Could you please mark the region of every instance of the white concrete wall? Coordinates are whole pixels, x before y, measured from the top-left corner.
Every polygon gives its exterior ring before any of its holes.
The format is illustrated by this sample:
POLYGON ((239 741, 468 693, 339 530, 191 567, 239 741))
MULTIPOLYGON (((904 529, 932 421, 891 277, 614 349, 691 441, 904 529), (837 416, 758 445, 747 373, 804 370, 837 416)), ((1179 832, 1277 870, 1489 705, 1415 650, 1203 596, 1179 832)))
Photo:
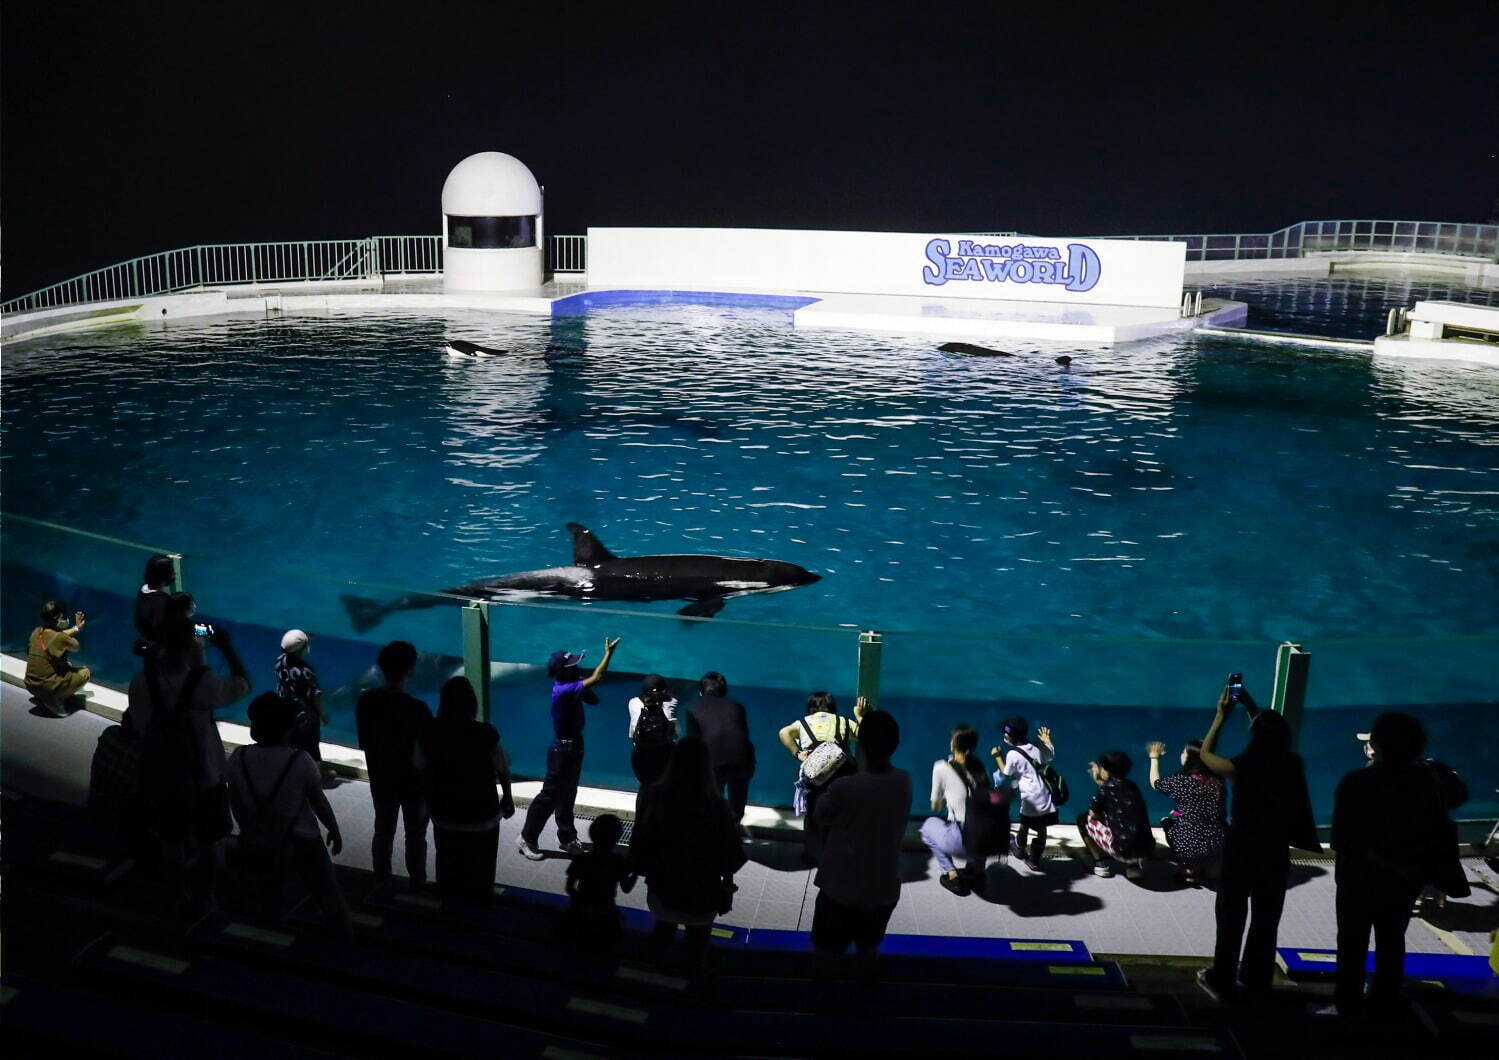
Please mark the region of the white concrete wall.
POLYGON ((540 246, 521 248, 466 248, 444 247, 443 288, 448 291, 493 292, 534 291, 543 284, 543 260, 540 246))
POLYGON ((744 229, 645 228, 590 228, 588 234, 588 278, 590 287, 695 290, 877 294, 1170 308, 1180 305, 1184 275, 1185 243, 921 234, 744 229), (1018 247, 1052 249, 1057 257, 1037 270, 1038 261, 963 251, 965 242, 1006 251, 1018 247), (942 262, 951 257, 971 279, 951 275, 942 262), (1039 281, 1048 273, 1057 276, 1065 267, 1072 284, 1039 281), (1091 269, 1080 268, 1080 259, 1096 254, 1091 269), (1007 275, 1019 260, 1027 264, 1007 275))

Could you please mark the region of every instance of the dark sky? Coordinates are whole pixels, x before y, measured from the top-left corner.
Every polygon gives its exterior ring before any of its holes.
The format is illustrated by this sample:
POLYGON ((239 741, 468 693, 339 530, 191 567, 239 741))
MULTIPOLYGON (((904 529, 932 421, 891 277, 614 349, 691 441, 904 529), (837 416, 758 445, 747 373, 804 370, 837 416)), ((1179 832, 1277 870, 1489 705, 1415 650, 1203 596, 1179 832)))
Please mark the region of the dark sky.
POLYGON ((710 225, 925 231, 1011 229, 1044 234, 1266 231, 1302 219, 1367 217, 1483 221, 1499 214, 1499 8, 1490 5, 1250 4, 1171 6, 1046 3, 681 6, 544 3, 517 15, 517 3, 306 3, 295 5, 13 3, 4 8, 0 197, 6 296, 141 254, 192 244, 439 232, 439 190, 449 168, 471 152, 502 149, 524 160, 547 189, 549 233, 582 232, 589 225, 710 225))

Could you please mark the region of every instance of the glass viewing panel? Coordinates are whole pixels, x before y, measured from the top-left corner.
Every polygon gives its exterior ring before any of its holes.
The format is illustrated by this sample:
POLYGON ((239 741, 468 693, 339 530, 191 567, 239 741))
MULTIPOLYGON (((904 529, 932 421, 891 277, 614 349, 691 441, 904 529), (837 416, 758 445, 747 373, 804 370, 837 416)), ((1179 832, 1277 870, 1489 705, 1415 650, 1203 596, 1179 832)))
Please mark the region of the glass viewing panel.
POLYGON ((536 216, 488 217, 472 217, 448 216, 448 246, 458 248, 492 249, 497 248, 523 248, 536 246, 536 216))

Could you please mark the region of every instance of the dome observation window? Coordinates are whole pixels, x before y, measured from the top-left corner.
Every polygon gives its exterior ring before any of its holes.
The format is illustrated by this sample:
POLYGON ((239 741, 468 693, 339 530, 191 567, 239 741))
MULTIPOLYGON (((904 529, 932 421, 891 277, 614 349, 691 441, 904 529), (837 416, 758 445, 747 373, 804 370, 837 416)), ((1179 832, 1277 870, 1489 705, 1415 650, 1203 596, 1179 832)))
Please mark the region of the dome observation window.
POLYGON ((458 248, 523 248, 536 246, 536 216, 484 217, 450 216, 448 218, 448 246, 458 248))

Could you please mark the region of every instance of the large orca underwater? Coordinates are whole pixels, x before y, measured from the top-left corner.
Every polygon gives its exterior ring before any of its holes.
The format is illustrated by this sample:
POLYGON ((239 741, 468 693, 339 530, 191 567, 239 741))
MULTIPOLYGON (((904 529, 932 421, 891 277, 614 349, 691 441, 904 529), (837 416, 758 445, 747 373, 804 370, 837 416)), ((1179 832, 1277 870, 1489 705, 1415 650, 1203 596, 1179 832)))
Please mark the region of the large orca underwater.
MULTIPOLYGON (((788 590, 820 581, 820 576, 790 562, 706 555, 652 555, 620 558, 611 553, 588 528, 576 523, 567 524, 573 540, 573 565, 513 573, 442 591, 443 595, 483 600, 503 600, 506 596, 551 595, 593 600, 648 602, 679 599, 692 601, 677 614, 708 619, 723 609, 727 598, 788 590)), ((408 596, 388 603, 348 595, 340 597, 357 632, 366 632, 392 612, 433 607, 447 602, 433 595, 408 596)))

